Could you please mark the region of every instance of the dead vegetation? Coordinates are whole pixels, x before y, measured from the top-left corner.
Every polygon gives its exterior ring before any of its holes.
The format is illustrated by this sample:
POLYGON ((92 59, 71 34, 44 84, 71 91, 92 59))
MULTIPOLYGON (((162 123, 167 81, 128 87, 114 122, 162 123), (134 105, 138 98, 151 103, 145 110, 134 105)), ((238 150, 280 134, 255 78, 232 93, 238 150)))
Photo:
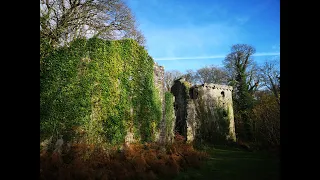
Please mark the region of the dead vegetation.
POLYGON ((61 153, 44 151, 40 152, 40 179, 51 180, 51 179, 68 180, 75 179, 79 180, 83 179, 88 180, 99 179, 103 180, 110 179, 122 180, 127 179, 142 179, 151 180, 161 178, 165 178, 166 179, 174 177, 180 172, 185 170, 190 167, 199 168, 201 164, 208 156, 206 153, 195 150, 191 144, 186 144, 183 137, 179 135, 176 135, 174 144, 161 145, 153 143, 139 144, 132 144, 128 145, 124 144, 121 150, 114 148, 110 151, 103 150, 103 148, 87 144, 73 144, 69 149, 65 148, 62 149, 61 153))

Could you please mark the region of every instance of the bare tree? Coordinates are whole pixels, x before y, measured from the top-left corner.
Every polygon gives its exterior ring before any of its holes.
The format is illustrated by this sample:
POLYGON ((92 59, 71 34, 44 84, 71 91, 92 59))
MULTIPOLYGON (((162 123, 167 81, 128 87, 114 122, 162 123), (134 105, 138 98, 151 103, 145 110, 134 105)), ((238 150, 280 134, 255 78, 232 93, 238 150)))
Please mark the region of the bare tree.
POLYGON ((198 83, 211 83, 222 84, 226 84, 227 82, 227 73, 221 68, 212 65, 210 66, 204 67, 197 70, 196 73, 196 79, 198 83))
POLYGON ((190 82, 191 84, 195 84, 197 83, 196 72, 191 69, 187 69, 189 70, 186 70, 186 72, 183 76, 187 82, 190 82))
POLYGON ((280 104, 280 76, 279 61, 275 60, 271 61, 265 61, 264 65, 260 68, 261 77, 262 81, 262 85, 267 88, 272 92, 275 97, 275 98, 279 106, 280 104))
POLYGON ((137 29, 137 25, 135 19, 127 5, 121 0, 40 0, 40 38, 46 38, 54 46, 58 46, 66 44, 76 38, 97 36, 104 39, 111 39, 132 38, 138 41, 142 45, 144 46, 145 40, 141 32, 137 29))
POLYGON ((182 76, 183 75, 180 71, 176 70, 171 70, 173 71, 166 71, 164 75, 165 89, 170 92, 172 85, 173 87, 174 80, 175 80, 182 76))
POLYGON ((252 95, 261 87, 262 87, 262 84, 260 83, 261 79, 261 74, 259 72, 259 67, 255 61, 253 61, 249 67, 247 69, 246 75, 247 79, 246 80, 248 88, 248 92, 252 95))

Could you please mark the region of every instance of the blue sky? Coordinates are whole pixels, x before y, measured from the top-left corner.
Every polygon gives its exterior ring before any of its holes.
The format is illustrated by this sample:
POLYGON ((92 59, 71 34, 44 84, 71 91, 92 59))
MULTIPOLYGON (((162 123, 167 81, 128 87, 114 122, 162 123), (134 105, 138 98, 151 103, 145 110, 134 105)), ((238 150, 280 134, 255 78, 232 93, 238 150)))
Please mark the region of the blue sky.
POLYGON ((148 52, 158 64, 164 66, 166 70, 177 70, 184 72, 188 69, 196 70, 207 65, 213 65, 222 66, 222 61, 230 51, 232 45, 240 43, 249 44, 256 48, 255 60, 258 64, 266 60, 273 59, 280 56, 280 4, 279 0, 180 0, 127 0, 127 4, 131 9, 137 20, 139 27, 146 38, 146 44, 148 52))

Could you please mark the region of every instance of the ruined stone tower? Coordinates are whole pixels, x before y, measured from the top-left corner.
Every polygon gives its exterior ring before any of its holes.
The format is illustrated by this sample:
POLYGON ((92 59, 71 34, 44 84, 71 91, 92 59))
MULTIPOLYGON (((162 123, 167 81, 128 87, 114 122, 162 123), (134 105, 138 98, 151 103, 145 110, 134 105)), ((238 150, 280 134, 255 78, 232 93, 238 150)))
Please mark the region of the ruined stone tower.
POLYGON ((232 92, 233 88, 230 86, 214 84, 209 84, 195 85, 193 86, 182 78, 180 78, 174 82, 171 91, 175 97, 176 126, 175 130, 187 138, 187 141, 201 140, 214 141, 220 139, 236 141, 234 122, 232 98, 232 92))
MULTIPOLYGON (((154 77, 153 75, 154 84, 159 94, 159 96, 162 106, 161 108, 162 114, 163 115, 160 122, 160 127, 156 130, 155 135, 155 141, 163 143, 165 140, 166 139, 165 134, 166 129, 165 128, 165 122, 164 111, 165 107, 164 94, 165 90, 164 83, 164 68, 163 66, 159 66, 156 62, 153 65, 153 71, 154 77)), ((134 139, 134 133, 129 131, 129 128, 127 131, 127 134, 125 138, 125 142, 131 143, 136 141, 136 139, 134 139)), ((133 113, 133 108, 131 108, 130 113, 133 113)))
POLYGON ((165 89, 164 82, 164 68, 163 66, 159 66, 155 61, 154 68, 154 80, 155 86, 157 89, 159 93, 160 101, 161 99, 162 109, 162 116, 160 124, 160 128, 158 132, 156 134, 156 141, 161 143, 165 141, 165 127, 164 110, 165 103, 164 100, 164 87, 165 89))

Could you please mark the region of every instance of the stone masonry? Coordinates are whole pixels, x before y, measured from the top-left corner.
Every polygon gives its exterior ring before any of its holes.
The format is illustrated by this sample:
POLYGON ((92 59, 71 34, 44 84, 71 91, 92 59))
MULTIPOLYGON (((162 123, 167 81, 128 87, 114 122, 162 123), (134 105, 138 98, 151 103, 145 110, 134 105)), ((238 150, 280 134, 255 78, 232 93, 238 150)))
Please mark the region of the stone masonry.
POLYGON ((163 66, 159 66, 155 61, 154 68, 154 82, 157 89, 158 89, 161 102, 162 106, 162 116, 160 124, 160 128, 158 133, 156 133, 156 141, 162 143, 166 142, 165 141, 165 131, 166 133, 165 126, 165 111, 164 113, 165 108, 164 93, 165 89, 164 82, 164 68, 163 66))
MULTIPOLYGON (((232 141, 236 141, 234 122, 233 108, 232 99, 232 91, 234 89, 230 86, 215 84, 208 84, 196 85, 192 86, 182 78, 180 78, 174 82, 174 84, 171 89, 171 91, 174 95, 176 100, 175 102, 176 122, 176 130, 183 136, 187 137, 187 141, 191 142, 195 140, 203 131, 199 130, 201 123, 210 124, 219 124, 211 121, 220 121, 220 118, 227 119, 228 123, 228 132, 225 138, 232 141), (217 109, 219 108, 223 110, 223 117, 217 116, 217 109), (200 114, 200 112, 205 112, 207 115, 200 114), (204 106, 202 110, 200 106, 204 106)), ((216 129, 209 129, 209 131, 215 131, 219 130, 219 126, 217 126, 216 129)))
MULTIPOLYGON (((158 91, 162 106, 162 113, 163 115, 161 119, 160 126, 160 130, 159 128, 157 133, 156 131, 155 137, 156 135, 156 140, 157 142, 161 142, 165 141, 165 129, 164 110, 165 105, 164 102, 164 79, 164 68, 163 66, 159 66, 156 62, 153 67, 154 73, 154 84, 158 91)), ((127 133, 125 140, 126 142, 131 143, 136 141, 136 139, 134 139, 134 134, 128 128, 127 133)), ((133 110, 131 108, 131 114, 133 110)))

